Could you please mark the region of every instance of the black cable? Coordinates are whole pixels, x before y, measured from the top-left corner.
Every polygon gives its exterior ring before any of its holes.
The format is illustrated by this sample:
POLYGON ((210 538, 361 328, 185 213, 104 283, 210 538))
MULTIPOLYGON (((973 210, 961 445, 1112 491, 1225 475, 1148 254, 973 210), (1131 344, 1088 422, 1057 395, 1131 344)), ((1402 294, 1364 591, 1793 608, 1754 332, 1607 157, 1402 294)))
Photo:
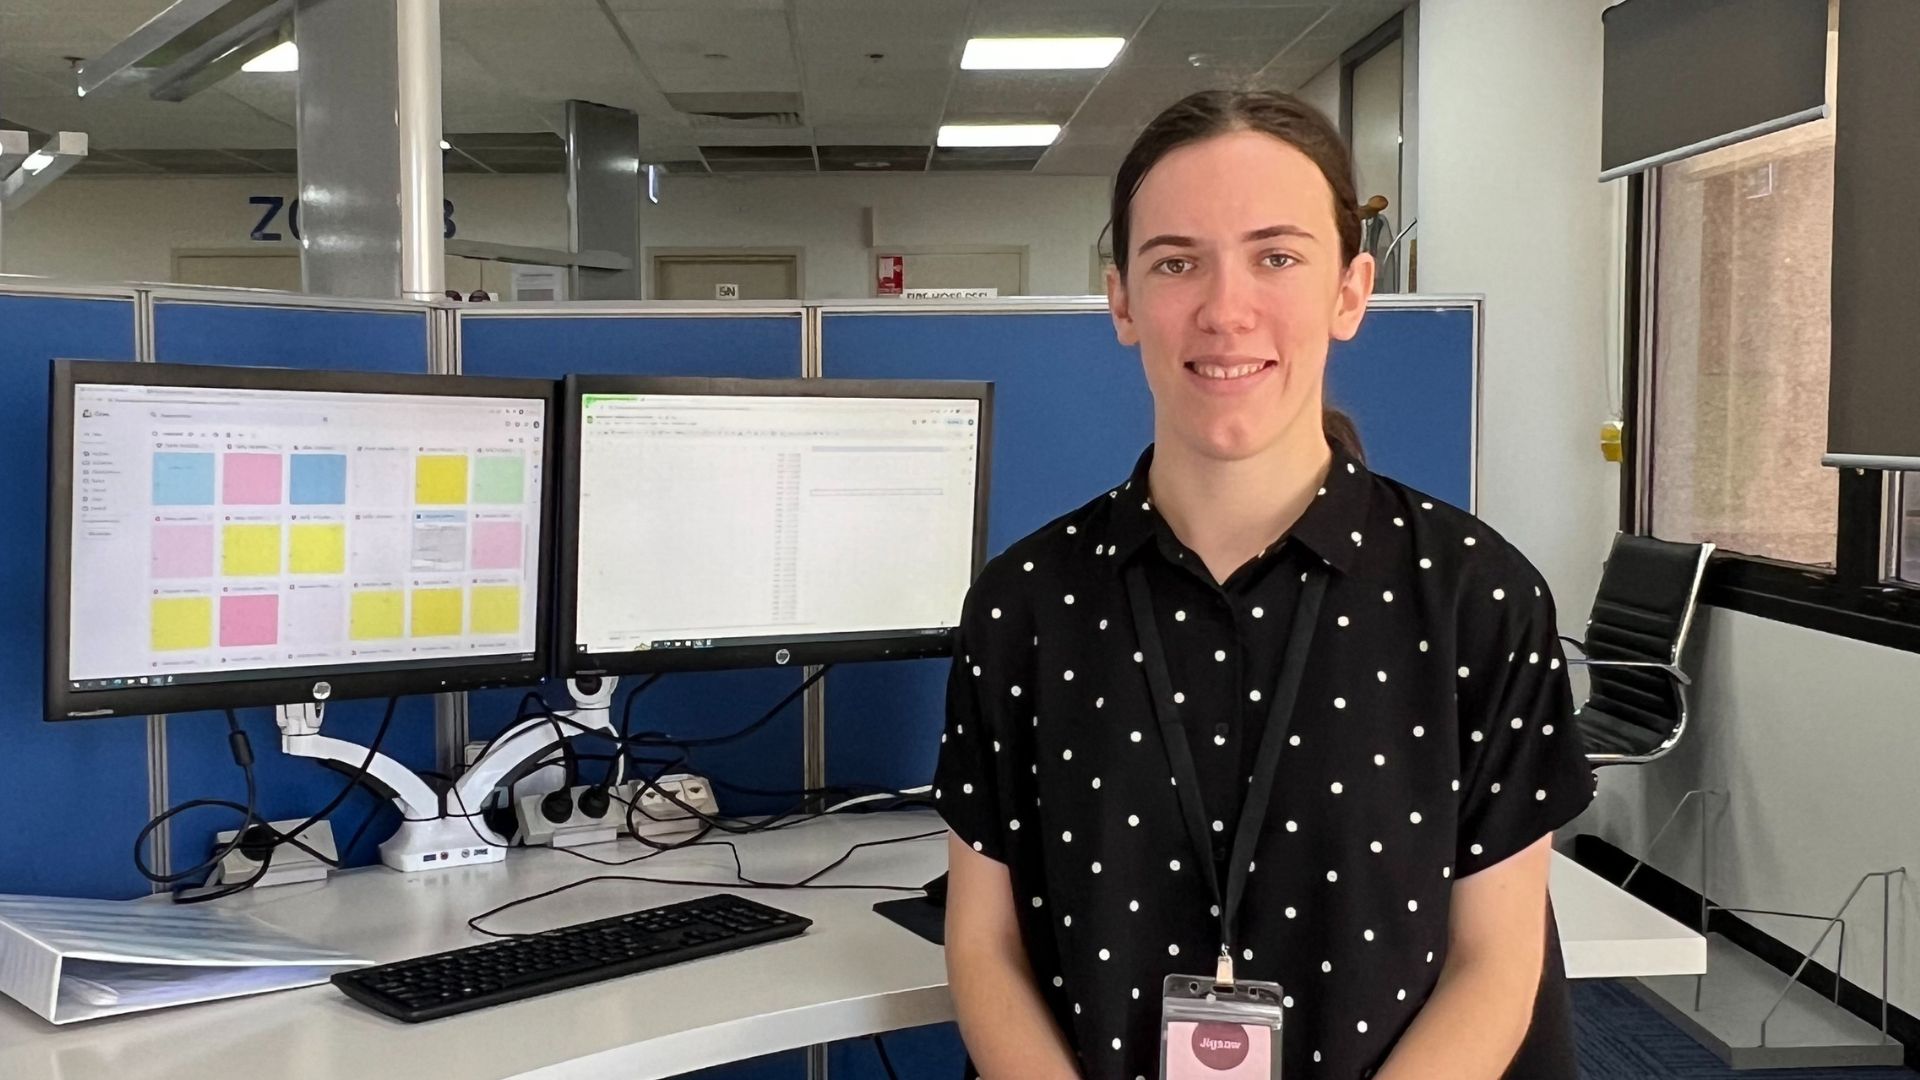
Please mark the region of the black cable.
POLYGON ((889 1080, 899 1080, 899 1076, 885 1046, 883 1037, 877 1033, 869 1036, 874 1046, 880 1062, 889 1080))
POLYGON ((251 746, 232 709, 226 709, 225 714, 229 729, 228 742, 234 761, 242 769, 247 793, 245 806, 239 806, 227 800, 211 799, 195 799, 175 806, 149 820, 136 837, 134 844, 134 861, 139 873, 155 884, 172 885, 214 869, 240 845, 248 830, 258 819, 257 785, 251 746), (147 863, 144 851, 148 838, 163 824, 178 815, 201 806, 219 806, 240 809, 244 819, 233 838, 207 859, 186 870, 168 873, 155 872, 147 863))
MULTIPOLYGON (((488 937, 503 939, 522 937, 531 935, 494 932, 481 927, 478 923, 514 909, 589 884, 614 881, 682 887, 711 888, 724 883, 631 875, 596 875, 511 901, 470 918, 466 923, 472 931, 488 937)), ((782 883, 753 881, 738 873, 740 880, 735 887, 781 891, 812 888, 857 891, 879 891, 901 893, 920 893, 923 887, 863 884, 818 886, 811 884, 818 878, 844 864, 860 849, 913 841, 947 835, 945 829, 930 832, 856 844, 828 866, 798 882, 782 883)), ((735 848, 736 867, 739 868, 738 852, 735 848)))
MULTIPOLYGON (((268 823, 255 821, 250 812, 249 821, 236 835, 235 840, 243 846, 250 832, 256 828, 270 834, 267 849, 248 876, 238 881, 225 883, 209 892, 176 891, 173 895, 174 902, 185 904, 208 902, 229 896, 251 887, 264 877, 270 867, 274 850, 283 845, 293 846, 326 865, 338 869, 343 867, 348 848, 337 848, 335 856, 329 856, 298 838, 311 826, 333 813, 357 787, 368 783, 372 764, 378 755, 390 728, 398 700, 396 696, 389 698, 380 724, 361 764, 351 772, 347 781, 328 803, 291 829, 283 832, 268 823)), ((370 814, 361 827, 362 832, 373 818, 370 814)), ((358 840, 361 832, 355 832, 354 841, 358 840)))
POLYGON ((675 739, 658 732, 646 732, 630 737, 634 744, 644 746, 671 746, 684 749, 718 746, 737 741, 760 730, 773 720, 808 689, 830 672, 835 665, 829 664, 823 666, 764 713, 761 717, 739 730, 726 735, 694 739, 675 739))

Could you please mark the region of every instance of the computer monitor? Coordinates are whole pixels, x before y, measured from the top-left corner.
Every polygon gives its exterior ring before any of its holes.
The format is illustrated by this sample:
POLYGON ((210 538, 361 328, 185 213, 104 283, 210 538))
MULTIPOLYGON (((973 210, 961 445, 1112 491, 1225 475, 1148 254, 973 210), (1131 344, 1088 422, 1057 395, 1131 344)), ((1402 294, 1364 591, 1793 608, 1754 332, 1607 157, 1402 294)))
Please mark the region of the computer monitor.
POLYGON ((780 665, 947 655, 968 588, 983 559, 992 387, 980 382, 696 379, 574 376, 566 381, 559 636, 562 666, 572 675, 780 665))
POLYGON ((46 700, 50 720, 468 689, 537 681, 549 669, 552 474, 557 384, 552 381, 59 360, 52 382, 46 700))

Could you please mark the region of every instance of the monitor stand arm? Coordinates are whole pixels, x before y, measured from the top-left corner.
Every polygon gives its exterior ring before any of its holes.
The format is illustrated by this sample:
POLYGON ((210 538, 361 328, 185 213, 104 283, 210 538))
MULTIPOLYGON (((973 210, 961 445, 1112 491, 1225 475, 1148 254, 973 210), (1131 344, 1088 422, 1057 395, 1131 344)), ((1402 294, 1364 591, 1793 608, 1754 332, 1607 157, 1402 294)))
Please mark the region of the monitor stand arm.
MULTIPOLYGON (((316 702, 279 706, 275 714, 282 733, 282 752, 292 756, 332 761, 356 773, 364 766, 371 781, 390 791, 403 819, 397 832, 380 846, 381 862, 398 871, 412 871, 502 861, 507 841, 487 824, 478 811, 501 779, 525 763, 550 751, 557 736, 554 721, 544 716, 520 722, 496 739, 489 751, 468 770, 444 798, 409 769, 392 758, 361 745, 320 735, 321 708, 316 702)), ((579 708, 558 713, 567 737, 587 731, 613 732, 610 708, 615 682, 612 678, 570 680, 569 688, 579 708)))

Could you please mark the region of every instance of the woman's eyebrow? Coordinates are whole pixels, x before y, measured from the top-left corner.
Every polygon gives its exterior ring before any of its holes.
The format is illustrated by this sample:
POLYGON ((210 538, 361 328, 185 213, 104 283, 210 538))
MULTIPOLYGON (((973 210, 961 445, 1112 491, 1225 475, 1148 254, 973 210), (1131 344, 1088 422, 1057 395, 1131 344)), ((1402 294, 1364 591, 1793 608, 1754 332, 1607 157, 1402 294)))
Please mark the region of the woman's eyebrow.
MULTIPOLYGON (((1277 224, 1246 232, 1241 239, 1245 243, 1253 243, 1278 237, 1292 237, 1312 241, 1317 239, 1310 230, 1288 224, 1277 224)), ((1176 234, 1159 234, 1141 243, 1136 250, 1136 254, 1142 254, 1155 247, 1190 248, 1199 246, 1199 242, 1193 237, 1176 234)))

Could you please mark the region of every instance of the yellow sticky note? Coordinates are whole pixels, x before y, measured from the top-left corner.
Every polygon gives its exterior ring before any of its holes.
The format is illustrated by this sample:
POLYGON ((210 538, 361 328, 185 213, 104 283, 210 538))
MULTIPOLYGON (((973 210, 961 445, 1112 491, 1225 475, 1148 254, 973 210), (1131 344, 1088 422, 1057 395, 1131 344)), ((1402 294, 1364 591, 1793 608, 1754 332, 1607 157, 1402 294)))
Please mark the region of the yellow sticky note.
POLYGON ((350 636, 352 640, 361 641, 400 638, 403 634, 403 594, 398 590, 362 590, 352 593, 350 608, 350 636))
POLYGON ((277 524, 228 524, 223 528, 222 547, 222 574, 229 576, 277 576, 281 569, 281 527, 277 524))
POLYGON ((472 632, 476 634, 515 634, 519 631, 521 598, 520 587, 511 585, 476 586, 471 590, 472 632))
POLYGON ((463 505, 467 502, 468 484, 468 458, 464 455, 423 455, 416 460, 416 503, 423 505, 463 505))
POLYGON ((150 632, 152 649, 157 652, 205 649, 212 645, 213 603, 211 597, 171 597, 152 599, 150 610, 150 632))
POLYGON ((295 524, 290 527, 289 550, 289 570, 295 574, 339 574, 345 571, 346 547, 345 525, 332 523, 316 524, 295 524))
POLYGON ((462 630, 462 591, 456 589, 415 589, 411 595, 412 611, 411 636, 419 637, 458 636, 462 630))

